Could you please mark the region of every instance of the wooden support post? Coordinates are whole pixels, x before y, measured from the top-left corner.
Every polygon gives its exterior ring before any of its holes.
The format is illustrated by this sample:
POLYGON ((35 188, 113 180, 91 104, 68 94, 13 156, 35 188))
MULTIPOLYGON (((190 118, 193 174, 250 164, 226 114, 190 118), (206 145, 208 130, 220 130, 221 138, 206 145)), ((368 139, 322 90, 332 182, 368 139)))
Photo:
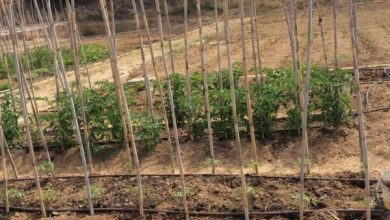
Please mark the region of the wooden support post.
MULTIPOLYGON (((250 95, 250 91, 248 79, 248 74, 246 56, 246 40, 244 8, 244 2, 245 1, 241 0, 239 2, 240 13, 241 31, 241 36, 242 64, 242 68, 244 75, 244 86, 246 103, 247 111, 248 127, 249 125, 251 143, 252 151, 252 157, 255 163, 255 172, 257 176, 259 173, 258 163, 257 148, 255 133, 253 122, 252 106, 251 101, 250 95)), ((252 43, 254 43, 253 40, 252 43)))
POLYGON ((46 0, 46 4, 48 9, 48 16, 53 43, 53 47, 52 48, 55 54, 55 63, 57 63, 60 71, 57 72, 61 74, 58 76, 65 91, 66 91, 71 110, 72 116, 72 121, 75 129, 76 135, 76 139, 79 145, 82 164, 83 168, 84 178, 86 189, 87 198, 89 209, 90 214, 94 216, 94 211, 93 207, 91 189, 89 179, 89 175, 87 165, 87 161, 85 156, 85 152, 80 130, 73 98, 72 97, 72 92, 69 86, 63 61, 62 56, 60 52, 60 48, 56 33, 52 14, 51 9, 51 5, 50 0, 46 0))
POLYGON ((68 0, 66 2, 67 8, 66 6, 68 21, 71 24, 69 36, 70 38, 70 43, 72 51, 73 63, 74 71, 76 82, 77 90, 77 94, 80 100, 80 111, 84 128, 84 142, 86 149, 87 157, 89 168, 90 173, 92 174, 94 173, 93 169, 93 165, 90 147, 89 135, 89 131, 88 124, 85 111, 85 102, 83 94, 83 89, 80 75, 79 56, 79 51, 77 46, 76 31, 76 19, 75 4, 74 0, 70 0, 72 5, 71 7, 69 0, 68 0))
MULTIPOLYGON (((14 57, 15 65, 15 71, 19 87, 20 93, 19 91, 21 106, 22 108, 23 118, 26 128, 26 135, 30 153, 34 176, 35 182, 37 188, 37 192, 39 196, 40 205, 42 214, 42 217, 46 218, 46 210, 43 198, 43 194, 40 183, 39 178, 33 146, 29 123, 28 114, 25 96, 24 92, 24 88, 22 84, 21 72, 20 67, 20 61, 17 37, 15 26, 14 15, 12 8, 12 3, 9 3, 8 6, 9 20, 7 21, 10 34, 12 41, 14 57)), ((1 6, 3 9, 5 15, 7 14, 3 0, 1 0, 1 6)))
MULTIPOLYGON (((137 28, 138 36, 140 42, 140 46, 142 62, 142 69, 144 73, 144 75, 146 98, 148 106, 148 111, 151 116, 153 116, 153 105, 152 96, 150 88, 148 72, 146 69, 146 64, 144 46, 140 25, 138 14, 137 6, 135 0, 132 0, 133 10, 135 20, 135 24, 137 28)), ((154 62, 154 57, 152 45, 150 42, 150 51, 152 58, 153 65, 153 69, 155 72, 155 74, 157 74, 156 65, 154 62)), ((143 16, 144 21, 144 25, 146 25, 145 19, 146 20, 145 10, 143 10, 142 11, 143 7, 141 3, 141 8, 142 12, 141 11, 141 16, 143 16)))
POLYGON ((155 2, 157 10, 159 30, 160 41, 160 45, 162 53, 162 57, 165 75, 167 81, 168 87, 168 92, 169 102, 171 109, 171 115, 174 133, 175 142, 176 146, 177 158, 179 165, 181 185, 181 189, 184 208, 185 218, 187 220, 189 219, 189 212, 188 208, 186 191, 184 175, 184 170, 182 160, 180 143, 178 134, 178 130, 176 121, 175 108, 173 100, 174 99, 172 91, 171 80, 170 82, 169 75, 166 60, 165 54, 164 41, 162 26, 161 15, 159 7, 159 3, 158 0, 155 0, 155 2))
MULTIPOLYGON (((47 144, 46 138, 44 137, 43 130, 40 120, 39 112, 34 91, 31 71, 30 60, 30 54, 25 33, 24 25, 25 21, 23 15, 20 0, 17 1, 17 6, 20 13, 20 24, 22 35, 24 51, 26 55, 27 71, 29 79, 29 86, 26 79, 24 73, 21 73, 22 80, 24 85, 25 85, 26 91, 29 98, 31 107, 33 111, 33 116, 38 128, 39 137, 43 146, 45 150, 46 156, 47 161, 53 165, 50 155, 47 144), (29 87, 30 85, 31 92, 30 92, 28 87, 29 87)), ((23 65, 21 65, 21 69, 23 72, 23 65)))
MULTIPOLYGON (((8 173, 6 165, 5 143, 6 141, 4 136, 2 124, 0 124, 0 145, 1 157, 2 159, 1 164, 3 175, 3 185, 4 189, 3 193, 4 199, 5 213, 9 213, 10 209, 9 207, 8 188, 8 173)), ((0 119, 1 117, 1 112, 0 114, 0 119)))
POLYGON ((131 123, 130 113, 123 86, 120 76, 118 67, 117 58, 117 53, 116 48, 114 44, 109 22, 107 10, 106 1, 104 0, 99 0, 100 6, 105 28, 107 38, 107 42, 110 54, 111 66, 114 81, 116 89, 119 94, 118 99, 120 104, 120 108, 122 108, 124 112, 125 116, 124 117, 126 121, 126 125, 128 128, 129 133, 128 133, 131 143, 133 151, 134 157, 134 162, 136 166, 137 178, 137 184, 139 192, 139 206, 140 216, 144 218, 144 205, 143 192, 140 167, 137 149, 135 144, 135 140, 132 122, 131 123))
POLYGON ((259 74, 257 63, 256 43, 257 37, 255 31, 255 22, 254 11, 256 10, 255 7, 255 0, 250 0, 251 8, 251 15, 250 19, 251 27, 251 34, 252 46, 252 50, 253 64, 254 66, 256 83, 259 83, 259 74))
POLYGON ((168 41, 170 52, 171 67, 172 73, 175 73, 174 58, 174 53, 172 45, 171 32, 170 22, 169 15, 167 0, 163 0, 164 7, 164 11, 166 20, 166 24, 168 32, 168 41))
POLYGON ((369 220, 371 219, 370 187, 369 179, 368 160, 367 145, 365 133, 365 125, 363 109, 361 94, 360 83, 360 75, 358 65, 357 35, 356 10, 356 0, 349 0, 349 8, 350 26, 352 49, 353 63, 354 75, 354 79, 356 91, 356 96, 358 116, 359 136, 359 144, 361 155, 361 163, 363 167, 364 176, 365 180, 365 197, 366 219, 369 220))
POLYGON ((299 208, 300 206, 300 220, 304 220, 304 196, 305 192, 304 187, 305 168, 306 160, 306 148, 308 141, 308 130, 307 126, 308 116, 309 91, 309 87, 311 70, 311 41, 312 27, 313 5, 313 0, 308 0, 308 29, 307 36, 306 59, 306 69, 303 96, 304 94, 303 105, 302 130, 301 157, 300 158, 300 203, 299 208))
POLYGON ((214 0, 214 12, 215 20, 216 36, 217 54, 217 61, 218 73, 220 84, 220 89, 223 89, 223 75, 221 71, 221 61, 220 46, 220 42, 219 25, 218 7, 218 0, 214 0))
POLYGON ((213 134, 211 122, 211 113, 209 99, 209 85, 208 85, 206 69, 205 64, 205 57, 204 53, 205 47, 204 49, 203 34, 202 26, 201 13, 200 0, 197 0, 196 4, 197 4, 198 26, 199 31, 200 55, 202 74, 203 87, 205 110, 206 115, 207 119, 207 131, 209 143, 211 164, 212 170, 212 174, 215 174, 215 160, 214 151, 213 134))
POLYGON ((242 200, 245 213, 245 220, 249 220, 249 207, 248 202, 246 182, 244 170, 242 151, 238 121, 236 102, 235 89, 232 68, 231 46, 231 42, 229 29, 228 6, 228 0, 224 0, 224 19, 225 23, 224 26, 227 49, 228 63, 229 78, 231 95, 232 107, 232 114, 234 126, 235 134, 235 141, 238 151, 238 157, 240 165, 240 174, 242 189, 242 196, 243 196, 242 200))
MULTIPOLYGON (((148 40, 148 42, 150 46, 150 52, 152 60, 154 75, 156 79, 156 84, 160 98, 161 103, 160 108, 163 115, 165 131, 166 134, 168 139, 169 148, 171 159, 171 173, 175 173, 175 161, 173 149, 171 136, 171 132, 169 128, 168 114, 167 113, 165 101, 165 97, 163 89, 161 85, 161 80, 159 75, 157 71, 157 66, 155 62, 154 51, 152 45, 152 41, 150 35, 149 27, 148 22, 146 18, 145 9, 144 10, 143 0, 141 0, 141 9, 144 19, 144 23, 148 40)), ((160 12, 160 8, 157 8, 158 5, 156 4, 156 10, 160 12)), ((142 43, 142 36, 140 39, 140 43, 142 43)), ((144 65, 146 66, 146 62, 144 65)))
POLYGON ((17 169, 11 153, 6 139, 4 134, 3 132, 4 140, 4 144, 7 155, 8 156, 11 163, 12 168, 16 179, 19 179, 19 177, 17 169))
POLYGON ((323 17, 322 15, 320 2, 321 1, 317 0, 317 6, 318 20, 318 24, 320 28, 321 38, 323 46, 324 59, 327 70, 329 70, 329 68, 327 54, 325 39, 324 33, 323 22, 323 17))
MULTIPOLYGON (((260 36, 258 28, 257 15, 257 9, 256 0, 254 0, 253 3, 252 7, 254 19, 254 25, 256 40, 257 48, 258 64, 259 64, 258 69, 260 77, 260 81, 262 84, 264 80, 263 77, 262 63, 260 45, 260 36)), ((259 82, 258 80, 257 83, 259 82)))
POLYGON ((338 67, 338 53, 337 49, 338 45, 337 38, 337 0, 333 0, 333 29, 334 47, 334 65, 336 70, 338 67))

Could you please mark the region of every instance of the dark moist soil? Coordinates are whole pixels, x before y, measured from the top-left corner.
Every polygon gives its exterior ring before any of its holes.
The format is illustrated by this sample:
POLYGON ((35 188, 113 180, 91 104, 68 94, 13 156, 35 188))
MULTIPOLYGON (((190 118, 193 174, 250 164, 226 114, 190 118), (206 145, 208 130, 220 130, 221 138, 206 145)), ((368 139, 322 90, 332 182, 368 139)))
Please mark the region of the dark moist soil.
MULTIPOLYGON (((186 176, 186 182, 189 210, 200 212, 242 212, 243 208, 240 197, 241 191, 240 177, 222 176, 209 177, 199 176, 186 176)), ((364 209, 364 182, 331 181, 321 180, 307 180, 305 184, 306 195, 314 202, 305 205, 307 209, 364 209)), ((298 199, 292 198, 299 195, 299 179, 256 178, 247 176, 247 185, 253 188, 254 193, 249 194, 250 211, 258 212, 288 210, 298 210, 298 199)), ((94 198, 94 208, 138 208, 138 193, 135 177, 121 177, 107 178, 91 178, 91 185, 96 189, 100 189, 102 195, 94 198)), ((161 177, 151 176, 142 178, 144 193, 144 209, 173 210, 179 211, 183 210, 182 199, 179 195, 180 187, 180 177, 161 177)), ((45 202, 48 209, 81 208, 87 208, 84 186, 84 180, 80 178, 72 178, 70 179, 63 179, 43 180, 41 184, 43 189, 54 189, 55 200, 45 202)), ((24 182, 11 182, 9 188, 21 190, 26 194, 22 199, 11 199, 11 205, 21 207, 33 207, 40 208, 35 191, 35 185, 33 181, 24 182)), ((150 219, 181 219, 182 216, 159 213, 160 214, 149 215, 150 219)), ((263 216, 257 219, 297 219, 296 215, 279 216, 263 216)), ((123 219, 137 216, 136 213, 117 214, 120 220, 123 214, 123 219)), ((312 219, 320 219, 317 213, 307 215, 312 219)), ((363 215, 357 213, 352 219, 363 219, 363 215)), ((338 215, 343 219, 350 219, 351 215, 344 216, 338 215)), ((223 217, 223 219, 237 219, 232 217, 223 217)), ((371 185, 371 196, 375 186, 371 185)))

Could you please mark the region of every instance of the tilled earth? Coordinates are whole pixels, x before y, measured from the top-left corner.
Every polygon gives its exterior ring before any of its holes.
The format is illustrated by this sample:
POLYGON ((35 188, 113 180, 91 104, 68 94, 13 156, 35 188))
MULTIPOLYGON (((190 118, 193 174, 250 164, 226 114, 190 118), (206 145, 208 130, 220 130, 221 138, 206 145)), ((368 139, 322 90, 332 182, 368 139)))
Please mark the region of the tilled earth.
MULTIPOLYGON (((231 176, 185 176, 189 210, 197 212, 218 212, 231 213, 243 211, 241 199, 242 191, 239 177, 231 176)), ((364 209, 364 181, 311 180, 306 180, 305 187, 306 194, 305 199, 306 208, 311 210, 318 209, 364 209)), ((286 210, 297 210, 299 203, 299 180, 288 178, 269 178, 248 176, 247 181, 249 189, 249 203, 251 212, 268 212, 286 210)), ((164 213, 164 211, 179 211, 183 210, 182 200, 180 190, 180 176, 143 176, 142 180, 144 193, 144 208, 162 210, 157 214, 149 215, 150 219, 181 219, 183 216, 164 213)), ((99 177, 90 179, 93 190, 95 208, 138 208, 138 190, 135 177, 99 177)), ((51 191, 52 198, 46 202, 47 209, 87 209, 87 203, 83 178, 71 178, 69 179, 48 179, 42 180, 42 187, 46 193, 51 191)), ((11 205, 19 207, 33 207, 40 208, 34 182, 30 181, 10 182, 10 189, 17 189, 24 192, 24 197, 20 199, 11 199, 11 205)), ((117 214, 117 218, 126 219, 136 217, 136 213, 117 214)), ((298 217, 294 213, 276 218, 294 219, 298 217)), ((317 213, 307 215, 312 219, 321 219, 317 213)), ((363 219, 363 215, 355 214, 352 219, 363 219)), ((343 219, 351 219, 352 215, 344 216, 339 215, 343 219)), ((371 185, 371 190, 373 195, 375 185, 371 185)), ((227 219, 235 219, 235 217, 223 217, 227 219)), ((271 218, 276 216, 267 216, 271 218)))

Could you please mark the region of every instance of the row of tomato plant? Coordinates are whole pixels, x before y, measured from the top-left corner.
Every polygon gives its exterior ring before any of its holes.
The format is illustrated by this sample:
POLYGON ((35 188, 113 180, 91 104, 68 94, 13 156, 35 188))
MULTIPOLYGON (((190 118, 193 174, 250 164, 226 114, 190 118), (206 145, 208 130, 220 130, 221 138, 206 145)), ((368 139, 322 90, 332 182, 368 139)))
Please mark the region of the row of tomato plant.
MULTIPOLYGON (((253 117, 256 135, 262 139, 272 136, 276 129, 282 127, 298 132, 301 125, 298 99, 296 93, 297 86, 292 70, 288 68, 280 69, 264 69, 265 81, 258 84, 252 82, 250 90, 253 112, 253 117), (281 118, 279 123, 277 118, 281 118)), ((341 70, 330 71, 319 67, 314 67, 311 74, 309 114, 309 124, 317 120, 325 125, 337 126, 348 122, 351 110, 350 103, 350 93, 353 89, 352 72, 341 70)), ((123 140, 121 117, 113 83, 107 82, 100 82, 92 89, 84 88, 84 98, 88 129, 90 133, 90 141, 93 152, 98 152, 101 148, 100 143, 106 141, 123 140)), ((186 83, 183 75, 176 73, 170 75, 174 99, 175 111, 179 127, 192 133, 195 139, 203 136, 206 131, 207 123, 204 110, 203 87, 201 74, 197 72, 191 74, 191 95, 186 95, 186 83)), ((210 106, 213 132, 217 138, 231 138, 234 134, 231 103, 230 87, 227 69, 219 73, 215 72, 208 74, 210 106)), ((41 119, 46 133, 51 134, 51 145, 64 148, 76 145, 75 141, 70 109, 66 93, 62 92, 49 104, 59 111, 41 115, 41 119)), ((163 131, 163 120, 157 116, 152 117, 146 112, 137 112, 132 114, 136 136, 139 141, 144 152, 152 152, 158 142, 163 131)), ((11 146, 19 146, 23 141, 20 134, 23 129, 18 121, 20 114, 20 108, 17 99, 12 100, 9 96, 4 96, 1 106, 2 118, 5 135, 11 146)), ((233 66, 234 81, 236 92, 239 124, 243 133, 247 131, 245 92, 243 88, 241 78, 243 74, 239 62, 233 66)), ((135 97, 140 88, 127 85, 125 87, 129 108, 135 103, 135 97)), ((80 112, 80 99, 73 92, 80 123, 83 124, 80 112)), ((160 102, 154 102, 157 111, 160 102)), ((34 140, 39 141, 35 130, 34 140)), ((169 114, 171 109, 166 105, 169 114)), ((164 84, 165 92, 167 86, 164 84)))
MULTIPOLYGON (((23 53, 20 58, 21 58, 21 64, 24 70, 27 70, 28 67, 32 68, 31 72, 33 78, 36 78, 53 74, 55 69, 54 62, 54 52, 46 46, 30 49, 28 53, 23 53)), ((99 44, 86 44, 81 47, 79 47, 79 51, 83 50, 83 55, 85 55, 85 59, 81 58, 80 60, 80 64, 95 62, 105 58, 108 56, 108 52, 106 48, 99 44)), ((7 54, 4 58, 0 60, 0 79, 5 79, 7 76, 7 69, 15 80, 14 71, 14 62, 12 54, 7 54)), ((65 48, 61 48, 61 54, 66 68, 69 68, 73 66, 73 61, 72 52, 70 48, 63 47, 65 48)))

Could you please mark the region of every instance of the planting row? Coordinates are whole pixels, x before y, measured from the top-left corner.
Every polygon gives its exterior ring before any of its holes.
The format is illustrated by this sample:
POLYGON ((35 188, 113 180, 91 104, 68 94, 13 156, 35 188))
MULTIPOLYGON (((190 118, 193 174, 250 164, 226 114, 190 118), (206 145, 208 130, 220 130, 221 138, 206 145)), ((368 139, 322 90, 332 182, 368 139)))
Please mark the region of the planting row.
MULTIPOLYGON (((271 137, 277 126, 289 129, 298 135, 301 122, 297 92, 297 88, 292 70, 288 68, 281 69, 264 69, 264 81, 258 84, 251 83, 250 93, 252 101, 253 115, 256 136, 261 139, 271 137)), ((351 72, 340 70, 330 72, 325 68, 314 67, 312 71, 312 78, 310 87, 309 122, 320 122, 327 126, 337 126, 348 122, 350 114, 350 93, 353 89, 352 76, 351 72)), ((121 117, 115 92, 114 84, 109 82, 100 82, 92 89, 84 88, 84 99, 87 122, 92 150, 97 152, 102 147, 96 143, 104 141, 123 140, 121 117)), ((205 113, 202 80, 200 73, 195 72, 190 75, 191 95, 186 94, 186 79, 180 74, 175 73, 170 75, 174 99, 174 103, 178 126, 196 139, 206 135, 207 120, 205 113)), ((226 139, 231 138, 234 133, 229 83, 227 69, 219 73, 215 72, 208 74, 210 107, 212 126, 214 137, 226 139)), ((51 145, 64 148, 76 145, 71 114, 66 92, 61 92, 50 105, 58 111, 41 115, 40 119, 46 133, 50 138, 51 145)), ((133 112, 132 117, 135 129, 135 133, 141 144, 140 147, 146 152, 153 151, 163 131, 163 122, 161 114, 156 114, 153 118, 146 112, 133 112)), ((5 96, 1 106, 3 126, 6 138, 10 145, 14 147, 19 146, 24 143, 21 133, 23 129, 17 120, 21 115, 18 101, 5 96)), ((237 62, 234 66, 234 79, 236 88, 237 108, 240 130, 243 134, 247 134, 245 92, 241 85, 242 70, 237 62)), ((141 105, 145 104, 140 97, 144 95, 143 86, 137 85, 125 85, 126 95, 130 109, 134 109, 134 104, 141 105)), ((73 96, 81 125, 82 121, 80 111, 80 100, 74 91, 73 96)), ((159 97, 155 97, 154 107, 157 113, 161 103, 159 97)), ((39 144, 38 130, 33 126, 33 138, 39 144)), ((169 114, 171 111, 170 107, 166 106, 169 114)), ((164 82, 165 93, 167 87, 164 82)), ((31 119, 31 125, 35 125, 31 119)))
MULTIPOLYGON (((55 69, 54 62, 54 54, 52 50, 45 46, 43 47, 38 47, 27 51, 27 53, 22 54, 20 59, 22 68, 26 73, 29 67, 31 69, 32 78, 38 78, 43 76, 47 76, 54 73, 55 69)), ((98 61, 107 57, 108 53, 107 49, 103 46, 98 44, 86 44, 78 49, 83 52, 79 62, 82 64, 89 63, 98 61)), ((8 54, 0 60, 0 79, 6 79, 8 74, 10 74, 12 78, 16 80, 14 72, 15 69, 13 56, 12 54, 8 54)), ((70 48, 61 48, 61 54, 66 68, 69 68, 73 66, 73 61, 72 52, 70 48)), ((3 90, 9 89, 8 83, 0 83, 0 91, 3 90)))

